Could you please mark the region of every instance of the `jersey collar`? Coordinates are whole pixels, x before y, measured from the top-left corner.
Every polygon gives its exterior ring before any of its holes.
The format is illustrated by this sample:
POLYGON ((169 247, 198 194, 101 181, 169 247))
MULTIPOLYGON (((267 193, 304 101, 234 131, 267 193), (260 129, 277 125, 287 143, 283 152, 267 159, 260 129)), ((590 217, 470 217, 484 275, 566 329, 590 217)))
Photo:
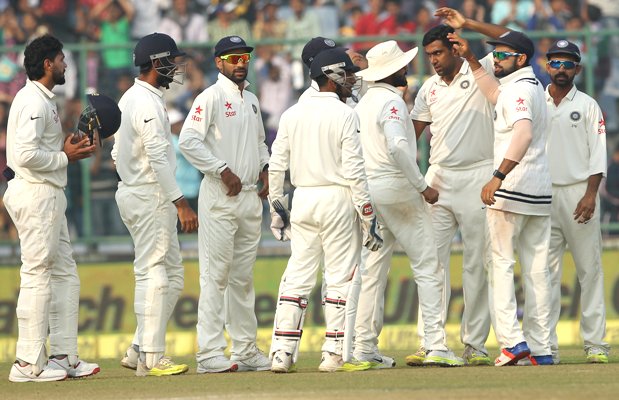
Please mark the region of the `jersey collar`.
POLYGON ((137 78, 135 78, 135 84, 139 85, 152 92, 158 96, 162 98, 163 98, 163 92, 160 90, 154 87, 148 83, 137 78))
POLYGON ((531 66, 527 66, 516 71, 505 77, 499 79, 500 84, 502 85, 514 82, 521 79, 525 78, 536 79, 536 77, 531 66))
POLYGON ((386 89, 396 94, 401 97, 403 94, 401 90, 389 84, 388 84, 381 82, 368 82, 368 90, 372 88, 381 88, 386 89))
MULTIPOLYGON (((237 90, 238 92, 239 88, 238 85, 234 82, 221 73, 219 73, 218 76, 218 80, 222 85, 228 89, 237 90)), ((247 88, 250 84, 246 79, 243 84, 243 90, 246 90, 247 88)))
MULTIPOLYGON (((573 101, 574 98, 578 90, 575 84, 574 83, 572 87, 570 90, 567 94, 561 101, 562 102, 566 99, 569 101, 573 101)), ((552 83, 548 85, 547 86, 545 90, 546 100, 547 102, 554 101, 554 100, 550 94, 549 89, 552 84, 552 83)))
POLYGON ((47 97, 51 99, 55 97, 55 94, 44 86, 44 85, 37 81, 35 81, 27 80, 27 85, 33 84, 31 85, 33 85, 46 95, 47 97))

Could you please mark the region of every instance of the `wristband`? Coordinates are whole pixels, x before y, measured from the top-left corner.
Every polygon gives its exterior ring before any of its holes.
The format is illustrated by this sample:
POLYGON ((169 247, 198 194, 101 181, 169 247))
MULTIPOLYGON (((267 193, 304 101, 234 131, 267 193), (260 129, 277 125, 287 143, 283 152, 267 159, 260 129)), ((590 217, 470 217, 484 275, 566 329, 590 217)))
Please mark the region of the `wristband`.
POLYGON ((262 170, 262 172, 268 172, 269 166, 268 162, 267 165, 266 163, 262 170))
POLYGON ((176 203, 183 199, 184 199, 184 195, 181 196, 175 200, 171 201, 174 202, 172 203, 176 205, 176 203))
POLYGON ((497 169, 493 172, 493 176, 496 177, 502 181, 506 178, 506 175, 501 172, 497 169))

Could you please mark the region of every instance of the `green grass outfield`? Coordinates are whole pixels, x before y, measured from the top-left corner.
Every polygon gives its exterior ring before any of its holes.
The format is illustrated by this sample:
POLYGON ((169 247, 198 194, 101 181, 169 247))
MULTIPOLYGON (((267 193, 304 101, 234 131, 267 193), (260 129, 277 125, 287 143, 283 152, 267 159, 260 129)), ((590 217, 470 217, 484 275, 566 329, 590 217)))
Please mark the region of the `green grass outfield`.
MULTIPOLYGON (((461 368, 409 367, 404 364, 405 351, 388 354, 396 357, 398 365, 394 370, 375 370, 359 372, 318 373, 317 368, 320 358, 319 353, 302 353, 297 374, 274 374, 270 372, 254 372, 196 375, 194 358, 180 358, 176 360, 190 364, 190 371, 185 376, 136 378, 132 371, 120 367, 117 360, 88 360, 100 363, 103 371, 91 378, 49 383, 12 383, 8 381, 10 363, 0 363, 0 398, 5 399, 169 399, 314 399, 489 399, 615 399, 619 397, 619 356, 611 355, 609 365, 591 365, 585 363, 582 348, 562 348, 562 365, 543 367, 465 367, 461 368)), ((491 354, 496 356, 496 349, 492 349, 491 354)))

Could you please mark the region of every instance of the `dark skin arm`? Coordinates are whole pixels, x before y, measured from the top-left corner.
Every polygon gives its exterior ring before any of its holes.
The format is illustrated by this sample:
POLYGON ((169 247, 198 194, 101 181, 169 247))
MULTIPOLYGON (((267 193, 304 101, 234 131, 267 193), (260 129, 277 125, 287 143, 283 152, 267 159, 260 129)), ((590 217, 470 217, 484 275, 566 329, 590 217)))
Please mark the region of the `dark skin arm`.
POLYGON ((262 171, 259 175, 259 179, 262 183, 262 188, 258 194, 258 196, 262 199, 266 199, 269 193, 269 185, 268 174, 268 170, 264 171, 262 171))
POLYGON ((221 174, 222 181, 228 189, 227 196, 235 196, 239 194, 241 190, 242 184, 238 176, 231 171, 228 166, 221 174))
POLYGON ((187 201, 184 197, 174 203, 177 209, 179 221, 180 221, 182 230, 183 232, 188 233, 197 231, 198 227, 198 217, 187 201))
POLYGON ((65 140, 63 150, 67 157, 69 162, 73 162, 82 159, 88 158, 95 152, 97 144, 97 138, 95 138, 92 145, 90 143, 90 139, 86 136, 74 143, 71 142, 75 139, 75 134, 70 134, 65 140))
POLYGON ((585 193, 581 199, 577 204, 576 208, 573 214, 578 223, 587 223, 592 217, 595 210, 598 191, 603 175, 601 173, 589 176, 587 183, 587 188, 585 193))
POLYGON ((415 130, 416 138, 418 141, 421 136, 425 128, 431 124, 429 122, 414 120, 413 118, 413 125, 415 130))

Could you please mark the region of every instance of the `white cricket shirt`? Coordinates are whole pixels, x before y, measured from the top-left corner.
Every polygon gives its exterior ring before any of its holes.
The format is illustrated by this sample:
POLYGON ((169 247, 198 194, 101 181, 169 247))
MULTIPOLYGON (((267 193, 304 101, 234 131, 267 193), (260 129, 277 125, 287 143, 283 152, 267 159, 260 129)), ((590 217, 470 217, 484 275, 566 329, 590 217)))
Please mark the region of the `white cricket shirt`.
POLYGON ((549 93, 550 84, 546 89, 546 100, 550 123, 550 132, 547 149, 551 175, 553 185, 569 185, 586 181, 592 175, 602 173, 606 175, 607 162, 605 121, 601 109, 595 100, 586 94, 578 90, 575 85, 561 101, 557 107, 552 97, 549 93))
POLYGON ((183 125, 179 140, 179 147, 186 159, 195 167, 206 175, 221 179, 220 173, 227 167, 239 178, 244 186, 255 185, 258 180, 259 174, 267 163, 269 158, 268 149, 265 143, 265 133, 259 105, 257 97, 246 89, 249 83, 245 82, 244 90, 240 91, 238 85, 220 73, 217 82, 198 95, 193 103, 192 108, 183 125))
POLYGON ((39 82, 27 80, 25 86, 18 91, 11 105, 8 118, 6 146, 7 165, 13 169, 17 176, 33 183, 48 183, 61 188, 65 187, 67 183, 67 172, 68 158, 63 151, 65 136, 62 131, 61 124, 56 105, 52 99, 56 96, 39 82))
MULTIPOLYGON (((493 106, 480 91, 473 76, 473 72, 467 61, 463 60, 461 68, 449 86, 437 73, 429 78, 421 87, 416 97, 414 107, 410 114, 411 119, 430 123, 430 130, 432 135, 430 143, 430 164, 437 165, 448 168, 455 168, 464 167, 482 161, 489 161, 493 159, 493 106)), ((494 67, 491 53, 479 61, 484 69, 492 76, 494 67)))
POLYGON ((544 91, 541 83, 537 80, 531 66, 516 71, 506 77, 500 79, 500 91, 495 108, 494 130, 495 134, 494 147, 494 167, 498 167, 505 157, 506 152, 512 140, 514 123, 525 118, 532 121, 532 141, 520 163, 508 174, 501 187, 495 194, 496 203, 491 208, 527 215, 550 215, 552 191, 548 162, 545 148, 549 127, 544 91))
POLYGON ((117 172, 125 186, 135 186, 158 183, 171 202, 183 196, 175 180, 176 160, 175 151, 173 147, 169 120, 165 106, 162 92, 148 83, 136 78, 134 85, 124 93, 118 104, 121 111, 121 124, 118 131, 115 135, 115 141, 111 156, 115 160, 117 172))
POLYGON ((393 86, 383 83, 369 83, 367 91, 355 109, 360 121, 360 134, 367 176, 371 188, 377 180, 389 179, 393 181, 393 190, 399 191, 399 195, 394 194, 392 199, 380 199, 381 202, 400 201, 404 198, 409 198, 416 192, 421 192, 427 188, 427 184, 416 163, 417 150, 416 137, 412 121, 409 117, 407 107, 399 90, 393 86), (399 140, 409 158, 405 164, 400 163, 394 156, 394 147, 399 140))
MULTIPOLYGON (((340 100, 335 93, 316 91, 284 112, 281 118, 277 136, 272 146, 272 153, 269 163, 270 175, 275 174, 281 175, 290 168, 291 183, 296 187, 312 187, 336 185, 350 187, 354 205, 359 206, 366 204, 370 201, 358 132, 358 120, 354 111, 340 100)), ((281 198, 283 194, 281 185, 270 185, 271 198, 281 198)))

